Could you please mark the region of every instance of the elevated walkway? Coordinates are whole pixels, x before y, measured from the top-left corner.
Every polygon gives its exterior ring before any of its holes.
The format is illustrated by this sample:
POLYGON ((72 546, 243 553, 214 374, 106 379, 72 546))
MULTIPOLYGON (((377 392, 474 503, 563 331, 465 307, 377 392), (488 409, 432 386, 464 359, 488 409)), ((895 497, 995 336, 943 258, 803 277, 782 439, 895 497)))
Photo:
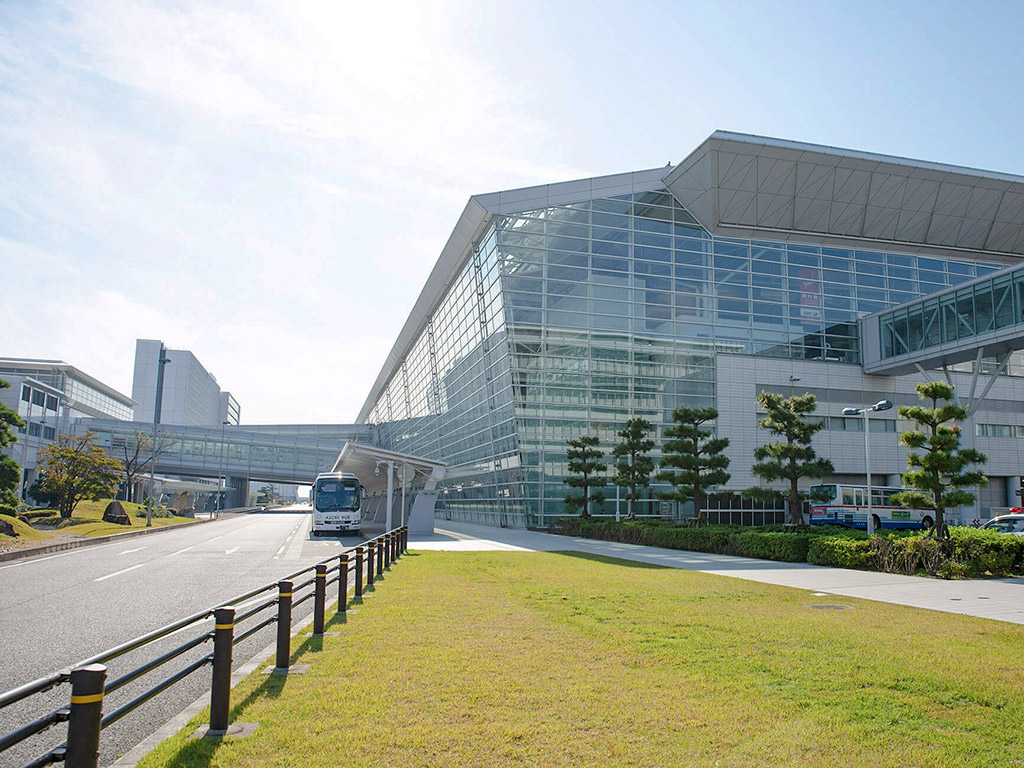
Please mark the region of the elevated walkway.
POLYGON ((1024 349, 1024 262, 960 285, 918 298, 867 316, 861 320, 862 367, 865 373, 891 376, 949 367, 955 364, 974 360, 977 371, 983 358, 999 357, 998 373, 1002 372, 1013 351, 1024 349))
MULTIPOLYGON (((289 484, 308 484, 320 473, 331 469, 343 445, 349 443, 375 443, 375 428, 371 425, 251 425, 219 427, 159 425, 156 473, 194 477, 225 477, 289 484)), ((93 431, 109 454, 119 459, 126 448, 132 452, 140 434, 148 439, 152 435, 153 423, 95 419, 79 419, 75 425, 76 431, 93 431)))

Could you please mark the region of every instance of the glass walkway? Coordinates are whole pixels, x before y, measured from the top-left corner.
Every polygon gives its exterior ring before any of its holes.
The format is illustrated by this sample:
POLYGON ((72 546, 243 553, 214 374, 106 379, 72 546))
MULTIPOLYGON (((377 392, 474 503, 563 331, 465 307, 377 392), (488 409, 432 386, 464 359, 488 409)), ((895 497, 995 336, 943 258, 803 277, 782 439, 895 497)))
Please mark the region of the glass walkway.
POLYGON ((984 277, 922 297, 862 318, 861 336, 863 369, 868 374, 896 375, 910 373, 919 368, 930 369, 996 356, 1024 348, 1024 264, 1008 267, 984 277))

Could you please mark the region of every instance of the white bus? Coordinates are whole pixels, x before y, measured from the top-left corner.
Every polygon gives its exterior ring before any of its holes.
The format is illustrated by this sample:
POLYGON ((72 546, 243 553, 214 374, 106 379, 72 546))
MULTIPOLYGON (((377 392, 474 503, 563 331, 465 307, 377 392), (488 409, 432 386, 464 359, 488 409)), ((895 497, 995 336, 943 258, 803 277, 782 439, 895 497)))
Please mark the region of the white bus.
POLYGON ((359 532, 361 525, 360 503, 363 493, 363 489, 355 475, 344 473, 325 473, 318 475, 312 486, 310 499, 313 511, 312 535, 324 533, 339 533, 345 531, 359 532))
MULTIPOLYGON (((868 519, 867 486, 840 484, 815 485, 811 489, 811 525, 836 525, 851 528, 866 530, 868 519)), ((871 489, 871 513, 874 518, 874 527, 876 531, 884 529, 911 529, 930 528, 934 523, 931 511, 902 508, 891 501, 891 495, 909 489, 876 486, 871 489)))

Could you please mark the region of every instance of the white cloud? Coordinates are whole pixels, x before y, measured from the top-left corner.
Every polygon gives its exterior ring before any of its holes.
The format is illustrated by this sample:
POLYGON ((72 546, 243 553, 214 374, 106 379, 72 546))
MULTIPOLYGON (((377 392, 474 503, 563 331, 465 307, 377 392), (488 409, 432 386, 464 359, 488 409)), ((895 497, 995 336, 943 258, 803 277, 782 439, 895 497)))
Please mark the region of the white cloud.
POLYGON ((62 357, 117 387, 129 390, 135 337, 162 338, 171 345, 189 348, 239 398, 248 421, 343 421, 354 417, 470 194, 582 175, 569 165, 537 163, 531 157, 548 130, 541 120, 524 117, 528 85, 499 76, 487 61, 464 50, 457 19, 469 7, 455 4, 248 3, 85 1, 26 16, 0 36, 0 152, 10 159, 0 181, 0 265, 30 262, 38 267, 2 311, 1 353, 62 357), (288 386, 266 376, 268 356, 283 369, 317 359, 324 376, 295 376, 288 386), (22 318, 37 317, 39 295, 56 298, 54 310, 29 326, 22 318))

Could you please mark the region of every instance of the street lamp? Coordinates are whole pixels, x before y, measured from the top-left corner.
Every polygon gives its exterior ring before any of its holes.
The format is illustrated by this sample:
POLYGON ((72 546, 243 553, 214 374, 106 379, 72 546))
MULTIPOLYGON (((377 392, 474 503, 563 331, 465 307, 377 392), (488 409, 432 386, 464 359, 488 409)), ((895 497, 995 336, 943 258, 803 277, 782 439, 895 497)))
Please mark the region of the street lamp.
POLYGON ((219 511, 221 511, 224 492, 224 464, 225 442, 225 428, 229 421, 222 421, 222 427, 221 450, 220 459, 219 482, 219 489, 217 505, 217 515, 219 518, 219 511))
POLYGON ((874 523, 872 501, 872 487, 870 461, 870 445, 868 412, 890 410, 893 406, 893 402, 886 400, 882 400, 871 406, 853 407, 844 408, 841 412, 843 416, 851 416, 862 415, 864 427, 866 480, 867 486, 867 532, 870 534, 874 533, 874 523))
POLYGON ((152 516, 154 503, 153 496, 155 492, 155 467, 157 455, 157 428, 161 417, 164 374, 164 366, 172 361, 165 354, 165 346, 161 342, 158 360, 158 368, 155 398, 152 437, 152 452, 150 482, 150 496, 147 511, 147 518, 146 527, 152 527, 152 516))

